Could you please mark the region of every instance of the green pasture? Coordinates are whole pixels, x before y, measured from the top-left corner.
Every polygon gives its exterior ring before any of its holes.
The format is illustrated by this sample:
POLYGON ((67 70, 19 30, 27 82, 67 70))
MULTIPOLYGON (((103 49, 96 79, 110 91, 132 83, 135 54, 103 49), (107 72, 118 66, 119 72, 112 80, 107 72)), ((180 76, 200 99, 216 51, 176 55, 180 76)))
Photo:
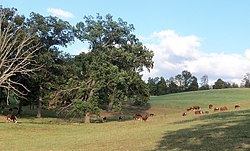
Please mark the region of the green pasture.
POLYGON ((228 105, 233 106, 238 103, 248 104, 250 101, 250 89, 246 88, 245 89, 241 88, 237 88, 233 89, 214 89, 210 90, 198 91, 179 93, 176 93, 167 95, 157 96, 152 96, 150 102, 151 105, 156 106, 166 107, 175 108, 180 108, 178 109, 186 108, 193 105, 199 105, 204 108, 207 108, 209 104, 214 104, 215 106, 219 106, 228 105))
MULTIPOLYGON (((155 116, 151 117, 145 122, 132 120, 132 114, 129 114, 129 106, 122 121, 114 120, 117 117, 109 117, 106 123, 94 123, 86 124, 79 122, 65 120, 51 116, 38 119, 33 117, 32 111, 27 110, 18 120, 17 124, 6 122, 5 116, 0 116, 0 150, 17 151, 30 151, 34 150, 43 151, 66 151, 70 150, 103 151, 197 151, 203 150, 210 151, 217 151, 226 150, 231 151, 235 150, 240 151, 245 151, 250 150, 250 89, 227 89, 223 90, 213 90, 194 92, 183 93, 161 96, 152 97, 149 103, 152 106, 145 108, 140 108, 139 112, 144 113, 155 113, 155 116), (205 109, 210 102, 218 106, 229 106, 229 111, 223 112, 216 112, 210 111, 210 114, 204 115, 196 115, 192 112, 188 112, 187 117, 182 117, 182 113, 185 112, 187 107, 194 105, 201 105, 205 109), (237 103, 241 105, 241 108, 236 110, 232 106, 237 103), (27 115, 32 113, 32 116, 27 115)), ((131 113, 134 113, 136 109, 133 107, 131 113)))

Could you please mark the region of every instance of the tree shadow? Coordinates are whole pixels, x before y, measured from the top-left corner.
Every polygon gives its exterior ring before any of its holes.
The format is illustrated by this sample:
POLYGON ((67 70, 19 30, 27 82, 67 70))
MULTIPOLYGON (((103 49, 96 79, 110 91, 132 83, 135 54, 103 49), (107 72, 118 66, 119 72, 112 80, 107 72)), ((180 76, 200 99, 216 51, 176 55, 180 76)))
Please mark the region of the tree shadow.
POLYGON ((99 123, 116 122, 124 122, 132 120, 134 120, 133 116, 136 114, 146 115, 150 115, 149 110, 151 107, 152 106, 148 103, 147 103, 143 105, 134 105, 133 102, 129 101, 125 103, 124 103, 121 111, 113 112, 108 112, 105 110, 103 110, 101 114, 101 118, 98 118, 94 116, 91 117, 91 123, 99 123), (104 121, 101 119, 104 117, 106 117, 106 120, 104 121), (118 118, 120 117, 121 119, 118 118))
POLYGON ((193 121, 200 121, 204 124, 198 124, 194 125, 189 128, 181 129, 176 131, 166 132, 162 138, 158 143, 154 151, 170 151, 168 150, 183 151, 206 150, 206 151, 237 150, 250 150, 250 110, 240 110, 242 111, 227 112, 223 112, 214 114, 206 115, 195 118, 196 119, 172 123, 173 124, 185 124, 189 123, 193 121))

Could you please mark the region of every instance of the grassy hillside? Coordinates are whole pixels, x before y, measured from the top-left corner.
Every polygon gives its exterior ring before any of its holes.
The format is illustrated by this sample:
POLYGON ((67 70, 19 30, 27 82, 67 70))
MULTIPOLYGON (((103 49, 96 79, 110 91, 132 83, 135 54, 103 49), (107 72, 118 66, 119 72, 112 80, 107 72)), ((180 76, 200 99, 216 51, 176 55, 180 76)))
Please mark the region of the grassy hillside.
MULTIPOLYGON (((105 123, 93 123, 89 124, 77 123, 71 123, 52 117, 38 119, 27 116, 20 117, 17 124, 6 122, 5 116, 0 116, 0 150, 17 150, 21 151, 28 150, 37 150, 41 151, 45 150, 58 151, 75 150, 98 151, 102 150, 109 151, 117 150, 122 151, 169 151, 173 150, 178 151, 193 151, 204 150, 208 151, 223 150, 234 150, 241 151, 250 150, 250 131, 249 127, 250 123, 250 89, 226 89, 224 90, 214 90, 193 92, 174 94, 169 95, 152 97, 150 101, 151 108, 140 109, 143 113, 148 112, 156 113, 156 116, 149 118, 147 122, 131 120, 127 114, 127 120, 120 121, 109 120, 105 123), (208 109, 208 103, 212 103, 218 106, 228 106, 230 110, 223 112, 211 112, 207 115, 195 115, 190 113, 186 117, 182 117, 182 113, 188 107, 194 105, 201 105, 208 109), (238 110, 233 109, 233 105, 237 103, 242 107, 238 110)), ((131 110, 135 113, 135 107, 131 110)))
POLYGON ((214 90, 214 89, 210 90, 198 91, 190 92, 178 93, 160 96, 152 96, 150 100, 150 104, 153 106, 159 106, 171 108, 186 108, 193 105, 199 105, 204 108, 207 108, 210 103, 215 105, 216 106, 228 105, 231 107, 236 104, 240 103, 244 105, 248 105, 250 102, 250 89, 244 88, 246 89, 240 88, 237 88, 233 89, 218 89, 214 90))

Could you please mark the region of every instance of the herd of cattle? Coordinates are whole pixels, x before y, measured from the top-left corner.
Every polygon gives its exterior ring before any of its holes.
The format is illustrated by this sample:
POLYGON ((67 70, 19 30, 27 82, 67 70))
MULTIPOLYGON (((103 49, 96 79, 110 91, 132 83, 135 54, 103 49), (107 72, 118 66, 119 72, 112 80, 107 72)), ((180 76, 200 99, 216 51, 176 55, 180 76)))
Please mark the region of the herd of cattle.
MULTIPOLYGON (((187 112, 193 112, 191 111, 193 111, 195 115, 202 114, 209 114, 209 111, 207 110, 203 111, 200 106, 194 106, 186 109, 186 111, 188 111, 183 113, 182 116, 187 116, 187 112)), ((218 108, 220 107, 215 107, 211 104, 209 104, 208 109, 211 111, 217 112, 218 111, 227 111, 228 109, 226 106, 222 107, 218 108)), ((235 107, 235 109, 239 109, 240 107, 240 105, 236 104, 235 107)))
MULTIPOLYGON (((187 112, 185 112, 181 115, 183 116, 187 116, 188 112, 194 112, 195 115, 204 114, 209 114, 209 111, 207 110, 202 110, 200 106, 194 106, 186 109, 187 112)), ((138 114, 139 113, 135 114, 134 113, 133 119, 136 120, 143 121, 147 121, 147 120, 149 116, 153 116, 156 114, 152 113, 144 115, 138 114)), ((220 107, 215 107, 211 104, 209 104, 208 109, 211 111, 217 112, 218 111, 226 111, 229 109, 226 106, 222 107, 218 108, 220 107)), ((17 123, 17 117, 13 114, 11 113, 7 115, 7 121, 17 123)), ((105 116, 103 117, 102 118, 102 122, 106 122, 107 121, 107 117, 105 116)), ((235 109, 239 109, 240 107, 240 105, 236 104, 235 107, 235 109)), ((119 121, 120 121, 124 118, 121 116, 118 117, 119 121)), ((100 115, 99 116, 100 118, 100 115)))

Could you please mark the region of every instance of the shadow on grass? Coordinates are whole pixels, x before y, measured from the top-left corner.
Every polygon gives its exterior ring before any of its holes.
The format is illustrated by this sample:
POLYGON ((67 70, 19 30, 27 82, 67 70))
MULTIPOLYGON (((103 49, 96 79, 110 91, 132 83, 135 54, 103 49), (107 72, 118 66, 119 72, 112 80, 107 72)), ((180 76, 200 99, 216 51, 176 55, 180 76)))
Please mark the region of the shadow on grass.
MULTIPOLYGON (((47 124, 53 123, 54 119, 55 119, 56 123, 60 123, 56 121, 56 119, 58 119, 62 120, 67 123, 83 123, 84 121, 84 117, 69 115, 68 116, 61 114, 57 114, 59 110, 44 110, 43 108, 41 113, 42 115, 41 119, 46 118, 51 118, 47 121, 40 120, 36 120, 37 111, 36 107, 35 109, 31 109, 27 106, 22 107, 24 108, 22 113, 18 115, 16 109, 10 112, 7 107, 3 110, 3 114, 0 114, 0 115, 5 116, 6 116, 11 113, 12 114, 16 115, 18 119, 18 121, 24 118, 30 120, 30 122, 25 121, 21 123, 35 123, 40 124, 38 123, 47 124)), ((125 122, 133 119, 134 114, 143 114, 141 115, 150 114, 146 112, 151 108, 150 104, 147 104, 139 106, 133 105, 133 103, 129 102, 123 106, 122 112, 112 112, 108 113, 106 112, 102 117, 106 117, 108 119, 104 121, 103 122, 102 118, 98 118, 93 114, 91 118, 91 123, 97 123, 116 122, 114 121, 121 122, 125 122), (120 120, 119 117, 123 117, 120 120)))
POLYGON ((101 114, 102 118, 96 118, 94 115, 91 119, 91 123, 99 123, 116 122, 124 122, 132 120, 134 120, 133 117, 136 114, 147 115, 151 114, 147 111, 151 108, 151 105, 149 103, 139 106, 140 105, 135 105, 132 103, 128 101, 123 106, 121 111, 115 112, 111 112, 103 111, 101 114), (104 121, 101 119, 104 117, 106 117, 106 120, 104 121), (118 118, 121 117, 121 119, 118 118))
POLYGON ((224 112, 208 115, 201 116, 196 118, 192 120, 188 120, 176 123, 171 124, 185 124, 189 123, 193 121, 198 121, 204 124, 198 124, 194 125, 189 128, 177 130, 172 132, 166 132, 158 143, 154 151, 166 151, 173 150, 184 151, 189 150, 187 151, 202 150, 210 151, 239 150, 250 150, 250 110, 240 110, 242 111, 228 112, 224 112))

